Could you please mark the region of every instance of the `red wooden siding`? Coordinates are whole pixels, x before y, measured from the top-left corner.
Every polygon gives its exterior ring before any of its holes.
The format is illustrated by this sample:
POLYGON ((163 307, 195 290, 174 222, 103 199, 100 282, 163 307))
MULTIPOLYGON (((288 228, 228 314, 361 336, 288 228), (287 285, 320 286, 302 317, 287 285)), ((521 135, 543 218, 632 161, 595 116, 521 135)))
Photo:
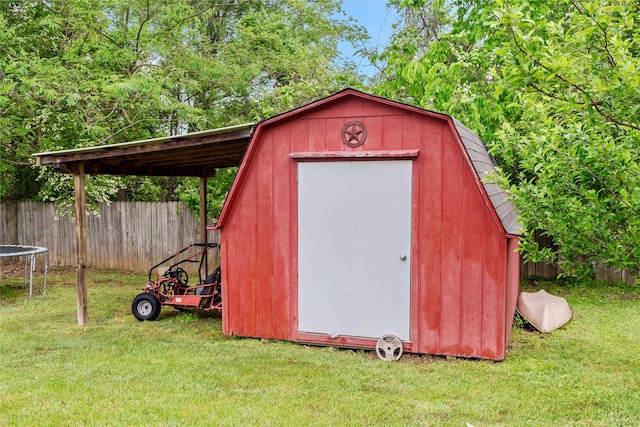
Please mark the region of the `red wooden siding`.
POLYGON ((509 237, 507 241, 507 282, 506 286, 507 292, 506 297, 505 320, 506 335, 505 338, 505 345, 508 343, 515 313, 518 296, 520 273, 520 256, 518 251, 519 241, 517 237, 509 237))
POLYGON ((480 357, 490 359, 503 359, 505 349, 504 336, 504 315, 506 284, 506 239, 495 231, 493 227, 495 223, 487 214, 484 219, 484 243, 483 250, 486 255, 483 272, 483 285, 482 289, 483 297, 482 330, 482 348, 480 357))
POLYGON ((416 203, 420 225, 419 232, 413 237, 419 241, 420 247, 419 254, 414 253, 415 260, 419 260, 420 274, 415 280, 419 281, 413 285, 420 288, 420 310, 417 314, 420 320, 419 339, 419 352, 436 354, 440 352, 439 343, 441 316, 441 287, 442 247, 443 241, 442 228, 442 198, 443 194, 442 175, 443 171, 442 158, 442 135, 447 129, 446 124, 441 121, 434 123, 424 123, 429 132, 424 135, 424 146, 429 147, 421 152, 419 167, 421 172, 420 187, 420 197, 416 203))
POLYGON ((296 181, 291 182, 291 174, 274 172, 279 169, 288 170, 290 161, 288 157, 290 142, 290 135, 285 127, 276 127, 273 132, 273 160, 274 167, 273 174, 273 212, 280 216, 273 223, 273 255, 272 276, 267 280, 272 295, 271 304, 273 316, 273 337, 277 339, 292 339, 290 321, 292 312, 290 287, 285 286, 292 281, 292 249, 291 242, 295 238, 291 226, 292 206, 291 189, 296 181))
MULTIPOLYGON (((477 231, 483 229, 486 205, 480 193, 470 186, 465 186, 463 193, 463 208, 464 216, 462 230, 464 237, 462 252, 462 260, 461 281, 463 298, 461 304, 461 329, 459 354, 464 357, 477 356, 477 349, 481 349, 483 300, 482 287, 484 252, 480 249, 484 246, 483 234, 477 231)), ((465 174, 466 180, 473 179, 466 176, 471 173, 467 170, 465 174)))
POLYGON ((268 183, 273 181, 274 167, 274 145, 273 132, 264 135, 263 152, 261 156, 261 162, 254 172, 257 179, 256 187, 257 205, 256 210, 258 214, 256 218, 256 258, 257 262, 255 275, 256 281, 255 288, 256 326, 257 336, 274 336, 273 317, 273 301, 277 294, 273 292, 273 271, 274 267, 273 252, 276 242, 274 238, 274 222, 271 217, 274 211, 273 202, 274 186, 270 185, 263 187, 261 183, 268 183))
POLYGON ((310 160, 311 153, 319 153, 317 161, 326 161, 321 153, 362 152, 414 152, 412 186, 411 342, 405 346, 411 352, 497 359, 504 358, 510 325, 517 296, 518 267, 517 236, 507 237, 450 119, 445 116, 423 113, 358 96, 343 96, 302 111, 294 111, 263 122, 257 129, 221 217, 221 232, 224 304, 223 329, 225 334, 361 346, 373 346, 370 339, 341 337, 335 342, 329 338, 297 333, 297 215, 297 163, 310 160), (363 147, 351 148, 342 143, 340 133, 345 123, 352 120, 362 121, 369 134, 363 147))
POLYGON ((441 280, 440 284, 441 288, 440 351, 446 354, 458 354, 459 337, 461 328, 460 321, 461 315, 460 308, 461 296, 462 240, 464 236, 462 232, 463 217, 462 198, 464 185, 463 180, 465 168, 464 160, 450 132, 443 134, 443 145, 442 162, 444 170, 442 176, 442 189, 443 193, 442 210, 442 241, 441 280))

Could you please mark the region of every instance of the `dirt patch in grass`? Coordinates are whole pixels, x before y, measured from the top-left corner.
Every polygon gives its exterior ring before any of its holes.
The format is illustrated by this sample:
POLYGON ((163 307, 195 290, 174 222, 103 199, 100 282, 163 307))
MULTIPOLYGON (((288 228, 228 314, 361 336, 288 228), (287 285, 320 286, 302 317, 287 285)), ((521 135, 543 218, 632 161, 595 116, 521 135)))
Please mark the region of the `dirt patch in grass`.
MULTIPOLYGON (((11 278, 24 278, 25 267, 23 262, 17 262, 19 263, 5 264, 0 264, 0 282, 11 278)), ((75 269, 70 267, 48 266, 47 271, 47 279, 54 278, 59 275, 67 275, 75 273, 75 269)), ((33 272, 35 281, 35 276, 39 277, 44 274, 44 267, 41 265, 37 265, 33 272)), ((27 274, 29 274, 29 270, 27 270, 27 274)))
POLYGON ((16 276, 24 273, 24 263, 14 263, 12 264, 8 264, 0 265, 0 280, 5 280, 11 276, 16 276))

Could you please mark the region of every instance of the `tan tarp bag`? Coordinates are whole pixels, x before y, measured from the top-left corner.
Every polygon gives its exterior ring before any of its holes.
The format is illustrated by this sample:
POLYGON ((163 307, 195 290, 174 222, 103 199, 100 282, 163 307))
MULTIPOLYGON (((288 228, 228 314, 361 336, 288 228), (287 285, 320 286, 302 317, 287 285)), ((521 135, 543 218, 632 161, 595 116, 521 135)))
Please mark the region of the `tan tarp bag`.
POLYGON ((518 298, 517 307, 518 313, 530 324, 537 330, 541 332, 548 333, 565 325, 572 318, 572 312, 565 298, 552 295, 543 290, 540 291, 533 293, 522 292, 518 298))

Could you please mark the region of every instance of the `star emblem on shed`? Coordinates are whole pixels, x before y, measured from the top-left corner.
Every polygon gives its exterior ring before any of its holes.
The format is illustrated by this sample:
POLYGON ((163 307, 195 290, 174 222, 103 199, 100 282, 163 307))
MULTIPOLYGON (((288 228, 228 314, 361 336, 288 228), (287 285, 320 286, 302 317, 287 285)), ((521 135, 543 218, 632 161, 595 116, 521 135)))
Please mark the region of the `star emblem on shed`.
POLYGON ((343 126, 341 135, 344 144, 350 147, 355 148, 363 145, 367 137, 367 132, 366 128, 362 122, 356 121, 349 121, 343 126))

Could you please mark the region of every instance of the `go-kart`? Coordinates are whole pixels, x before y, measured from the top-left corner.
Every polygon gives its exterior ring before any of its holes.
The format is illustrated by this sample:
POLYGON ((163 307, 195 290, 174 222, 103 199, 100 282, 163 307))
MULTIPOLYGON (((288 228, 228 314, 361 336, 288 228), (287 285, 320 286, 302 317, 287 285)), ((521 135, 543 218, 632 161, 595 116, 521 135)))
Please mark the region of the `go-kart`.
POLYGON ((136 296, 132 303, 132 311, 134 316, 141 321, 147 320, 152 321, 157 319, 163 305, 170 306, 180 311, 189 310, 216 310, 221 312, 222 308, 221 285, 221 272, 220 267, 215 268, 212 273, 204 276, 204 281, 202 272, 207 273, 209 250, 219 249, 219 243, 193 243, 164 260, 150 268, 148 279, 144 287, 144 292, 136 296), (194 286, 188 286, 189 278, 187 272, 180 266, 185 266, 185 263, 199 263, 198 272, 198 283, 194 286), (152 274, 157 267, 158 273, 156 279, 152 281, 152 274), (186 255, 196 250, 195 254, 187 256, 186 255), (169 261, 173 263, 166 266, 169 261))

